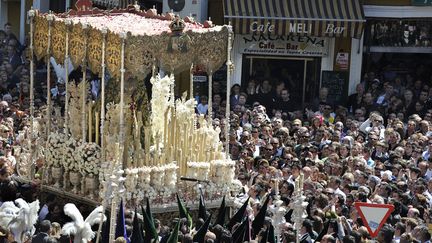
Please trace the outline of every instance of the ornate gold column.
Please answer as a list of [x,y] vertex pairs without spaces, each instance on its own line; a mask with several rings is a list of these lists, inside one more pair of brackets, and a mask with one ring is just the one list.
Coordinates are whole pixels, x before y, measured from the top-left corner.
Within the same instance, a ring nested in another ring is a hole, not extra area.
[[47,14],[48,26],[48,30],[47,51],[46,61],[47,67],[47,79],[46,77],[47,85],[47,115],[46,113],[47,118],[46,137],[48,138],[49,135],[51,131],[51,79],[51,66],[50,62],[51,52],[51,35],[52,23],[54,19],[54,14],[50,11],[48,15]]
[[65,109],[64,113],[65,119],[65,123],[64,125],[66,134],[69,134],[69,113],[68,115],[69,109],[69,95],[68,90],[69,76],[69,61],[70,63],[69,56],[69,32],[71,24],[72,24],[70,19],[66,19],[65,22],[66,27],[65,48],[65,59],[64,63],[65,69],[65,97]]
[[194,65],[192,62],[190,69],[190,99],[194,99],[193,86],[193,73]]
[[82,139],[84,143],[86,140],[86,112],[86,98],[87,94],[86,81],[86,73],[87,65],[86,61],[87,51],[87,40],[88,36],[87,25],[84,23],[82,23],[82,27],[84,34],[83,39],[84,37],[84,48],[83,52],[84,52],[82,63],[81,65],[82,69],[82,100],[81,115],[82,123],[81,121],[82,131]]
[[104,131],[105,125],[104,127],[105,121],[105,71],[106,67],[105,60],[106,39],[107,30],[108,29],[104,28],[101,30],[102,36],[102,48],[101,69],[101,116],[100,127],[101,145],[102,157],[104,160],[105,156],[105,144]]
[[208,122],[211,126],[212,122],[212,81],[213,71],[211,68],[208,73]]
[[[33,43],[34,27],[34,19],[36,12],[31,8],[32,9],[28,11],[28,15],[30,22],[30,43],[29,50],[30,50],[29,54],[30,62],[30,134],[28,140],[29,138],[30,150],[30,164],[32,167],[33,163],[33,147],[32,140],[33,142],[34,122],[34,47]],[[34,180],[34,172],[31,167],[30,170],[30,178]]]
[[[122,43],[121,44],[121,58],[120,79],[120,119],[119,138],[119,142],[121,147],[120,149],[121,155],[120,153],[120,158],[124,158],[123,157],[125,138],[125,134],[124,113],[124,105],[125,107],[124,100],[124,82],[125,70],[124,66],[125,50],[125,45],[126,33],[121,33],[120,35]],[[126,161],[122,161],[123,164]]]
[[[125,45],[126,33],[122,32],[120,36],[122,42],[121,45],[121,57],[120,80],[120,113],[119,118],[120,116],[119,140],[119,153],[116,157],[116,163],[119,163],[117,167],[125,169],[125,162],[123,158],[125,137],[124,116],[124,78],[125,70],[124,66],[125,50]],[[122,193],[118,192],[114,196],[111,203],[111,220],[110,237],[109,242],[114,242],[114,238],[116,223],[117,214],[115,213],[117,209],[118,203],[122,198]]]
[[225,150],[227,158],[229,157],[229,141],[230,123],[229,118],[230,120],[230,94],[231,88],[230,90],[231,69],[232,64],[231,59],[231,50],[232,46],[231,42],[232,38],[232,30],[231,23],[230,23],[228,28],[228,33],[227,54],[227,60],[226,64],[227,68],[226,95],[226,117],[225,122],[226,120],[225,129]]

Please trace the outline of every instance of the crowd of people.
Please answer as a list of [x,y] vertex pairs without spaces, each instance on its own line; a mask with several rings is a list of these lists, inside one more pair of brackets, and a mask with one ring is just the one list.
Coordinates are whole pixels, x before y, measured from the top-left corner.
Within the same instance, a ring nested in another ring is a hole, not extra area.
[[[281,242],[295,242],[295,233],[292,215],[292,197],[295,190],[295,180],[303,173],[304,179],[303,192],[309,205],[305,209],[307,215],[300,230],[301,242],[368,242],[371,238],[354,205],[355,201],[394,205],[394,210],[375,239],[379,242],[430,242],[432,219],[432,90],[431,80],[423,80],[415,69],[411,73],[404,76],[392,76],[367,73],[361,83],[357,85],[356,92],[348,97],[348,102],[343,104],[334,103],[326,87],[320,88],[318,97],[303,105],[290,98],[290,90],[285,82],[269,79],[251,79],[245,86],[235,85],[231,88],[229,146],[230,157],[236,161],[236,177],[242,184],[241,193],[234,195],[241,204],[248,199],[248,216],[252,221],[269,198],[269,208],[274,207],[273,202],[278,195],[288,210],[281,228]],[[0,34],[0,203],[22,198],[28,201],[41,200],[37,231],[34,236],[29,236],[26,242],[70,242],[69,237],[62,237],[61,226],[70,220],[63,212],[63,205],[68,201],[39,193],[37,179],[31,183],[20,183],[13,147],[21,143],[17,139],[18,131],[29,129],[29,76],[26,43],[20,43],[11,30],[11,25],[7,23]],[[197,113],[211,115],[215,126],[225,129],[226,95],[219,82],[213,82],[212,114],[208,114],[209,96],[198,97]],[[203,242],[233,242],[233,232],[241,223],[227,229],[223,223],[210,226]],[[178,235],[179,242],[193,242],[193,237],[204,221],[201,217],[195,220],[195,228],[183,224]],[[267,210],[264,227],[251,235],[257,236],[249,242],[275,242],[269,238],[263,238],[271,224],[272,210]],[[35,95],[36,107],[42,106],[46,96],[46,85],[42,81],[37,84]],[[166,242],[173,228],[156,221],[156,228],[162,242]],[[0,242],[14,242],[12,234],[5,228],[0,228]],[[43,65],[37,67],[36,77],[43,81],[45,73]],[[43,167],[43,160],[36,160],[34,174]],[[82,206],[82,212],[90,212],[90,208]],[[129,237],[133,230],[128,226]],[[128,224],[132,224],[131,215]]]

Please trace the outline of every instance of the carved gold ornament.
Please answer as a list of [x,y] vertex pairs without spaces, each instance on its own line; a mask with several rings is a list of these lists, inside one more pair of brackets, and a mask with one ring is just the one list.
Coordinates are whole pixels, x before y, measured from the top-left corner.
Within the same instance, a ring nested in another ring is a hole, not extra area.
[[[129,34],[125,40],[125,66],[126,74],[139,79],[151,72],[152,66],[156,65],[170,72],[178,73],[190,69],[191,63],[200,64],[205,67],[216,70],[225,63],[227,55],[226,51],[227,47],[228,31],[227,27],[214,27],[197,31],[189,29],[183,32],[175,27],[181,23],[160,20],[157,25],[170,25],[175,32],[167,31],[156,34],[137,32],[141,35]],[[64,23],[68,20],[75,23],[81,22],[70,26],[69,43],[69,54],[72,62],[75,67],[82,65],[82,61],[86,60],[91,71],[98,74],[101,72],[102,44],[103,32],[107,31],[106,37],[105,60],[107,70],[113,78],[119,78],[121,65],[121,49],[122,43],[118,26],[114,25],[111,31],[109,22],[103,24],[83,19],[76,20],[74,15],[60,18],[54,18],[52,29],[52,49],[53,55],[58,63],[63,63],[65,51],[65,37],[66,27]],[[47,55],[48,26],[47,15],[35,16],[35,35],[34,39],[36,55],[39,59]],[[84,29],[82,24],[89,27]],[[101,31],[101,26],[106,29]],[[96,15],[90,18],[97,18]]]
[[71,34],[69,40],[69,52],[72,63],[75,67],[77,67],[81,65],[83,60],[85,57],[85,33],[80,24],[76,24],[72,26],[72,29]]
[[198,46],[198,54],[199,52],[197,63],[201,64],[205,67],[210,70],[215,70],[219,67],[223,65],[226,60],[227,51],[227,39],[223,37],[228,35],[228,29],[223,27],[223,31],[219,32],[210,32],[206,34],[201,37],[200,42],[208,43],[212,43],[212,45],[202,45]]
[[37,59],[39,60],[46,56],[47,52],[48,42],[48,21],[44,17],[37,15],[34,19],[35,26],[34,35],[34,52],[36,56]]
[[125,65],[128,72],[132,74],[133,77],[142,78],[146,76],[150,73],[154,64],[154,56],[152,48],[149,41],[151,37],[147,37],[148,40],[139,37],[135,37],[129,36],[127,40],[125,61]]
[[175,46],[180,47],[183,40],[174,40],[174,43],[171,43],[172,40],[170,35],[165,35],[154,37],[155,41],[153,42],[158,46],[154,48],[159,51],[157,54],[157,59],[160,60],[160,65],[162,68],[171,72],[181,72],[185,70],[189,69],[194,59],[195,53],[194,47],[190,47],[194,44],[194,38],[189,35],[189,33],[184,34],[188,36],[182,38],[187,38],[188,48],[186,49],[178,48],[180,49],[173,48],[173,50],[169,50],[169,46],[172,44]]
[[66,26],[64,22],[62,21],[54,21],[52,27],[51,48],[51,52],[52,56],[56,59],[57,63],[62,64],[64,63],[65,47],[66,35],[65,37],[66,31]]
[[113,32],[108,32],[107,36],[106,55],[106,64],[108,68],[108,70],[112,77],[119,77],[120,75],[121,59],[121,40],[119,36],[112,33]]
[[92,28],[89,32],[87,55],[88,66],[93,73],[98,74],[101,72],[102,47],[102,40],[103,36],[101,32],[97,30]]

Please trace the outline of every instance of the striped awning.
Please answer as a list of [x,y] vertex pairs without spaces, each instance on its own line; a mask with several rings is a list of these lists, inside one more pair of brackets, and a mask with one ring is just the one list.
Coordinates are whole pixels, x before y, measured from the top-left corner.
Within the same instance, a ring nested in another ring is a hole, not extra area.
[[224,16],[227,22],[231,22],[235,32],[239,34],[266,33],[271,33],[277,35],[305,35],[319,37],[337,37],[342,36],[346,37],[361,38],[363,27],[365,20],[362,6],[358,0],[224,0]]

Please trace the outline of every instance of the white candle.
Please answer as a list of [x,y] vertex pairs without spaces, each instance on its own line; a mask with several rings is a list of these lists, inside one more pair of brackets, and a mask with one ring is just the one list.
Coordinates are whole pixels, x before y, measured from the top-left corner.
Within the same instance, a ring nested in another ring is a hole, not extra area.
[[279,181],[277,178],[275,181],[275,193],[278,197],[279,193]]

